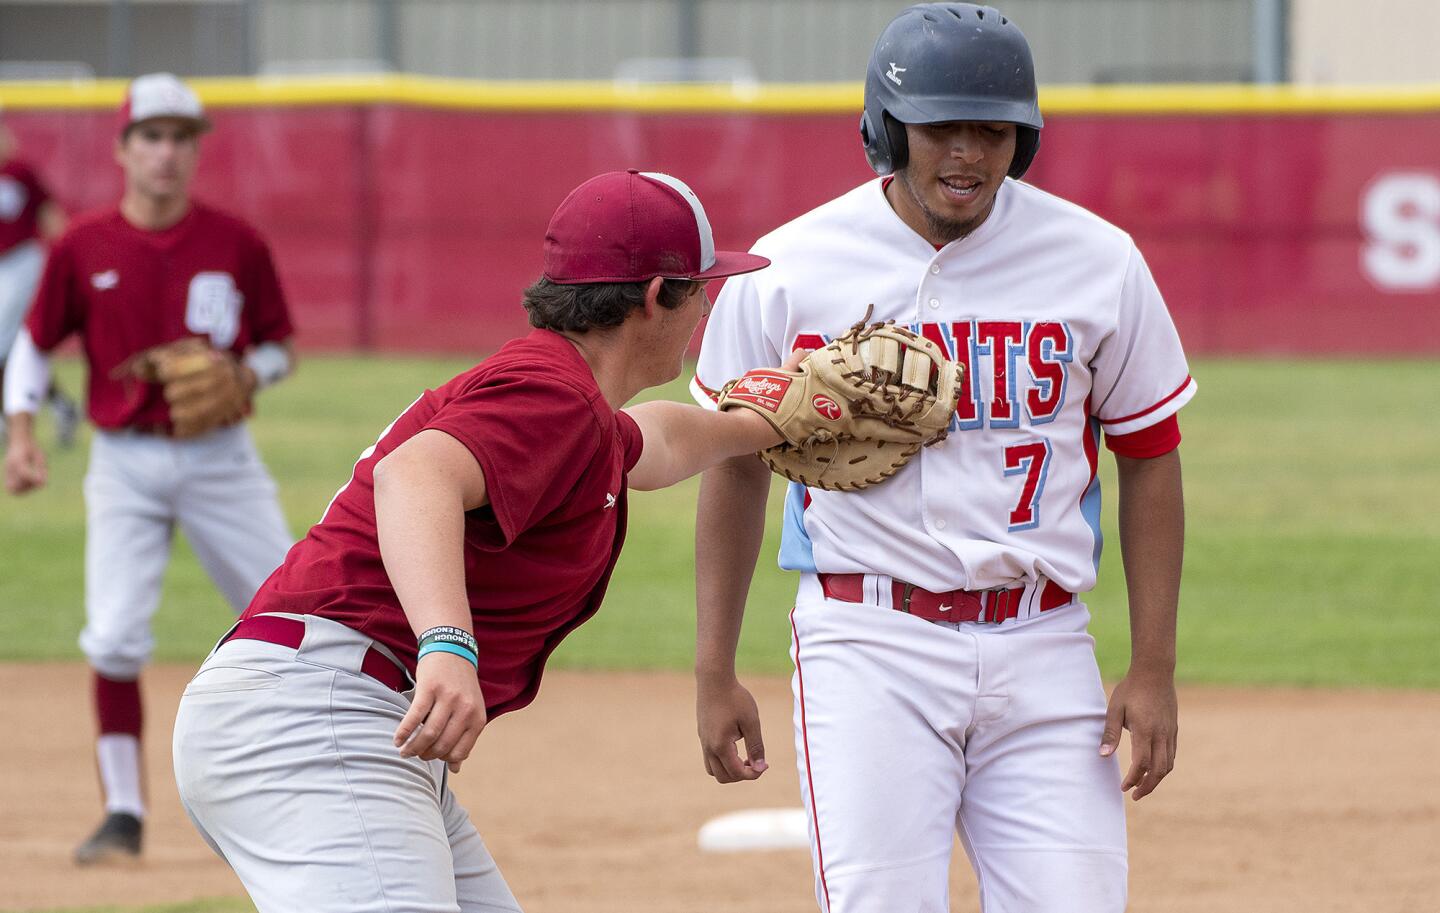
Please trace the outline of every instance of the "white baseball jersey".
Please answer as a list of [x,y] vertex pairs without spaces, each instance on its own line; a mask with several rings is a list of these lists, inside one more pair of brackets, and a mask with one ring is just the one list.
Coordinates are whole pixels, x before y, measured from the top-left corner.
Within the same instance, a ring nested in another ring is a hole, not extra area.
[[832,492],[790,485],[780,555],[781,567],[805,572],[883,574],[935,592],[1027,585],[1047,579],[1074,593],[1094,588],[1101,547],[1097,469],[1100,432],[1116,437],[1147,429],[1173,416],[1196,392],[1174,325],[1142,257],[1127,234],[1087,211],[1027,184],[1007,179],[987,220],[972,234],[936,250],[894,213],[877,178],[762,237],[752,250],[774,261],[769,269],[729,279],[709,318],[692,393],[707,406],[719,384],[752,368],[776,366],[796,346],[818,347],[859,319],[873,303],[875,320],[893,320],[940,343],[965,369],[963,390],[950,437],[920,454],[888,481],[858,493]]

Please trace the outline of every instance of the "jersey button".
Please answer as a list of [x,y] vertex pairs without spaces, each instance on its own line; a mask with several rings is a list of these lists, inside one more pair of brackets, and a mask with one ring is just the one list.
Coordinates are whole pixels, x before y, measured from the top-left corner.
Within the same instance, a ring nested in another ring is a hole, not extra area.
[[946,528],[946,521],[943,519],[935,519],[934,526],[938,529],[942,530]]
[[929,306],[933,309],[940,307],[940,302],[938,298],[931,298],[928,302]]
[[932,264],[930,268],[931,275],[938,275],[940,272],[940,268],[938,264]]

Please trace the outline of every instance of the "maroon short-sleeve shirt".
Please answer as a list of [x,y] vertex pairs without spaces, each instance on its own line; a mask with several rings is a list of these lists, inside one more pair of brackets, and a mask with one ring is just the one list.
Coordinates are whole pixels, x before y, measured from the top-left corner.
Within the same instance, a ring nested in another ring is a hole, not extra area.
[[10,159],[0,164],[0,255],[25,242],[38,237],[38,214],[41,207],[50,197],[46,188],[32,168],[20,160]]
[[49,352],[73,333],[80,333],[89,367],[88,400],[90,417],[99,428],[116,429],[131,425],[163,426],[170,418],[160,385],[113,377],[116,368],[130,356],[146,348],[188,336],[207,336],[215,347],[241,353],[254,344],[284,340],[294,333],[289,312],[267,245],[253,229],[239,219],[195,201],[180,222],[159,232],[135,228],[115,209],[81,218],[52,248],[26,325],[39,349]]
[[413,671],[417,660],[416,640],[385,570],[378,546],[372,472],[380,460],[422,429],[439,429],[468,447],[483,470],[490,504],[465,516],[464,563],[467,591],[480,655],[478,675],[491,717],[527,705],[537,692],[545,661],[563,637],[597,611],[625,536],[627,474],[639,459],[643,441],[634,420],[606,403],[586,362],[563,336],[537,329],[435,390],[424,393],[359,457],[350,480],[333,499],[322,519],[290,551],[281,567],[262,586],[244,615],[277,612],[313,614],[338,621],[389,647]]

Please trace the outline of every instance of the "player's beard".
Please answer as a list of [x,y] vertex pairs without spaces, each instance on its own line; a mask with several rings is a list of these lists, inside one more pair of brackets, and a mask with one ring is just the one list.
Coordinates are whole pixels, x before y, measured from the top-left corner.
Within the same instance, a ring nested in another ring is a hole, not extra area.
[[976,229],[988,216],[993,206],[993,197],[980,215],[972,219],[962,220],[948,219],[936,212],[916,189],[910,178],[909,167],[896,172],[896,177],[926,220],[929,237],[947,244],[965,237]]

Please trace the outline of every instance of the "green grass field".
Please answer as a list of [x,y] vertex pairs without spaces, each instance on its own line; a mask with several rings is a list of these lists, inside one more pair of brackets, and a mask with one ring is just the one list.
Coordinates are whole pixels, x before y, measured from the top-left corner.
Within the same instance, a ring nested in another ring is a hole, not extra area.
[[[1185,682],[1440,687],[1440,617],[1432,602],[1440,592],[1440,362],[1207,361],[1195,365],[1201,393],[1182,415],[1189,535],[1181,615],[1179,675]],[[311,357],[294,379],[263,395],[253,431],[282,490],[285,510],[297,535],[315,521],[361,451],[424,385],[434,386],[468,365],[461,361]],[[687,668],[693,653],[693,519],[694,481],[664,492],[633,494],[631,527],[626,549],[602,612],[561,647],[554,664],[574,668]],[[23,499],[0,497],[0,660],[80,658],[74,640],[82,623],[83,445],[72,451],[50,451],[52,480],[47,490]],[[156,624],[159,659],[198,662],[230,617],[182,541],[169,571]],[[788,668],[786,615],[794,580],[774,567],[772,536],[757,573],[742,641],[741,665],[750,671],[781,672]],[[1090,597],[1103,671],[1111,680],[1123,674],[1128,655],[1126,607],[1112,500],[1106,501],[1107,547],[1099,587]],[[59,374],[72,392],[80,387],[79,364],[62,360]],[[1113,498],[1113,463],[1104,460],[1107,498]],[[662,394],[687,399],[678,381]]]

